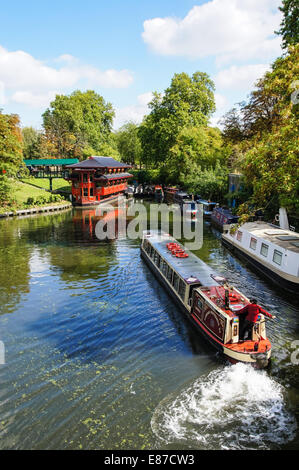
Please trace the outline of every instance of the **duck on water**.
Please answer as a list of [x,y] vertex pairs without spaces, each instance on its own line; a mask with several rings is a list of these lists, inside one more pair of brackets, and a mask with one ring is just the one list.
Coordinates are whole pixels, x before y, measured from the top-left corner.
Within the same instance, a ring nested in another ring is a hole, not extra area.
[[[269,364],[271,353],[271,344],[266,335],[265,318],[276,318],[250,300],[234,287],[228,285],[226,279],[213,271],[211,267],[181,245],[169,234],[156,230],[144,231],[141,247],[141,256],[187,317],[201,334],[222,354],[232,363],[240,362],[249,363],[259,368],[264,368]],[[242,335],[245,331],[249,332],[246,340]]]

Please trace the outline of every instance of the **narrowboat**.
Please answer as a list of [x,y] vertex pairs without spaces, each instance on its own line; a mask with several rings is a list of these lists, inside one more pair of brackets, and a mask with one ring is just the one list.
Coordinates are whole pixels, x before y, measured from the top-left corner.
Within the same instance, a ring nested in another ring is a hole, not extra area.
[[213,212],[214,208],[218,207],[218,203],[202,199],[198,196],[195,199],[196,203],[198,204],[202,204],[203,206],[203,216],[206,218],[210,218]]
[[165,187],[164,189],[165,201],[170,204],[174,203],[174,198],[175,194],[179,191],[179,189],[175,187]]
[[188,219],[195,222],[197,213],[198,212],[195,201],[193,199],[192,195],[190,195],[183,191],[178,191],[174,196],[174,203],[179,205],[181,210],[181,213]]
[[226,208],[219,207],[215,207],[211,215],[211,222],[216,228],[222,232],[226,232],[230,229],[231,225],[237,223],[239,218],[238,216],[232,214],[231,210]]
[[271,344],[266,336],[265,319],[264,315],[260,314],[257,322],[252,329],[251,338],[245,341],[239,338],[239,333],[243,318],[236,313],[249,303],[249,299],[234,287],[228,285],[227,280],[218,274],[209,266],[180,244],[170,235],[158,230],[144,231],[141,247],[141,256],[195,328],[199,332],[227,359],[233,363],[240,362],[249,363],[258,368],[264,368],[269,364],[271,353]]
[[247,222],[236,229],[222,235],[222,243],[229,249],[241,258],[246,260],[248,264],[273,283],[290,292],[299,292],[299,234],[293,231],[262,221]]

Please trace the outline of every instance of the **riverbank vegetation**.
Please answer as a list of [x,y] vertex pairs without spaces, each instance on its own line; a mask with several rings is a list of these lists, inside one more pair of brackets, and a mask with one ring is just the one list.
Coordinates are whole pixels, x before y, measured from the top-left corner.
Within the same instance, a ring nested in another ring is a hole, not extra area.
[[[0,111],[0,206],[7,206],[15,204],[17,192],[14,185],[17,178],[22,178],[24,182],[31,183],[22,159],[78,157],[81,161],[92,155],[109,155],[132,164],[134,177],[138,182],[157,183],[176,185],[188,191],[222,203],[229,203],[232,198],[238,203],[240,214],[249,214],[259,208],[272,218],[281,205],[293,214],[298,214],[299,150],[298,146],[299,108],[298,88],[299,62],[298,0],[284,0],[282,6],[283,19],[278,33],[282,39],[283,55],[272,64],[269,71],[259,79],[246,102],[239,103],[222,118],[218,128],[209,124],[215,110],[215,85],[206,73],[198,71],[190,76],[184,72],[175,74],[167,88],[161,93],[153,92],[153,98],[149,105],[149,112],[140,124],[128,122],[117,131],[113,131],[113,120],[115,113],[112,105],[94,91],[75,91],[70,95],[57,95],[42,115],[43,125],[40,131],[27,126],[21,129],[18,115],[7,115]],[[229,195],[228,190],[228,173],[242,174],[241,190]],[[54,189],[67,188],[67,183],[62,180],[54,182]],[[46,188],[49,180],[35,180],[34,185]]]

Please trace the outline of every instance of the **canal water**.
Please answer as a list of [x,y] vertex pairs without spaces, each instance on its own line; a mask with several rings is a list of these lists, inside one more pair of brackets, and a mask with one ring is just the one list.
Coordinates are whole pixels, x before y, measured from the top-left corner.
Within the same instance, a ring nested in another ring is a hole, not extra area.
[[71,210],[55,214],[0,220],[0,338],[5,348],[5,364],[0,365],[0,449],[297,449],[299,444],[298,395],[298,355],[298,307],[294,299],[279,292],[233,256],[222,246],[219,233],[204,223],[204,245],[196,254],[229,278],[230,282],[249,296],[254,295],[263,306],[277,317],[276,323],[267,322],[268,335],[273,345],[272,367],[266,371],[258,371],[242,364],[226,365],[192,328],[140,258],[140,241],[126,238],[100,242],[95,235],[95,214],[93,210]]

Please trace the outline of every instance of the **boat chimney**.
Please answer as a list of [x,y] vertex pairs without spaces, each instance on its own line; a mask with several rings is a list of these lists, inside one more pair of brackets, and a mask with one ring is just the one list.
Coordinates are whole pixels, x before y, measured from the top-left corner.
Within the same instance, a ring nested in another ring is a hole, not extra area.
[[229,290],[227,289],[225,289],[225,308],[228,309],[229,309]]
[[281,229],[289,230],[289,225],[287,213],[285,208],[280,208],[279,211],[279,224]]

